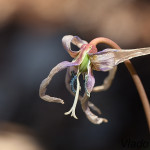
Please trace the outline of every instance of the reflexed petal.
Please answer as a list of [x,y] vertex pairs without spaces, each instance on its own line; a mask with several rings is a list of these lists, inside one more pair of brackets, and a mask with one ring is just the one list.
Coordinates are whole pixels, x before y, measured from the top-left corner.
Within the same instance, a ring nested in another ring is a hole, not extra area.
[[150,47],[146,47],[148,48],[131,49],[127,50],[120,49],[122,50],[112,49],[106,49],[95,54],[92,54],[90,55],[90,59],[93,65],[93,69],[97,70],[106,71],[111,70],[112,68],[120,63],[121,63],[125,61],[136,57],[150,54]]
[[107,123],[109,121],[107,119],[103,118],[101,118],[97,116],[91,112],[88,106],[88,99],[89,97],[85,94],[81,102],[82,108],[85,113],[86,116],[89,120],[90,121],[94,124],[101,124],[103,122]]
[[79,47],[80,48],[83,44],[87,44],[87,42],[83,40],[82,40],[77,36],[67,35],[63,37],[62,42],[64,47],[73,59],[74,58],[79,54],[79,51],[72,51],[71,48],[71,43]]
[[90,94],[93,89],[93,88],[95,84],[95,78],[94,78],[92,70],[90,65],[88,65],[88,73],[85,77],[85,89],[88,96],[90,97]]
[[122,50],[124,49],[118,50],[116,51],[115,49],[111,50],[112,49],[107,49],[108,52],[112,52],[114,54],[115,58],[115,65],[119,65],[118,64],[130,59],[137,57],[146,55],[150,54],[150,47],[148,47],[146,48],[132,49],[126,50]]
[[64,103],[62,99],[54,97],[52,97],[48,95],[46,95],[46,88],[55,74],[64,69],[68,67],[78,65],[78,63],[74,62],[74,63],[66,61],[60,63],[52,69],[49,74],[48,77],[43,80],[40,86],[39,93],[40,97],[44,100],[49,102],[53,102],[62,103],[62,104]]
[[101,114],[101,112],[99,108],[92,103],[93,102],[88,101],[88,105],[91,109],[99,114]]
[[92,91],[93,92],[98,92],[107,90],[111,85],[114,78],[117,70],[117,66],[116,65],[113,69],[109,70],[109,74],[108,75],[104,80],[103,84],[99,86],[94,87]]

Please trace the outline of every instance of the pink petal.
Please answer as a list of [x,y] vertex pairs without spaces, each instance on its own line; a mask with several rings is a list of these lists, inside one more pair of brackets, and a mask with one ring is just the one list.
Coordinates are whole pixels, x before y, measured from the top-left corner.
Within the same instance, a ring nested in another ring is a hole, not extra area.
[[90,55],[90,60],[93,66],[92,69],[99,71],[108,71],[112,69],[114,67],[115,63],[115,58],[113,57],[115,57],[113,53],[107,53],[103,52],[106,50],[102,51],[101,51],[97,53],[93,54]]
[[117,49],[106,49],[97,53],[93,54],[89,54],[91,62],[93,65],[93,69],[100,71],[108,71],[112,69],[112,68],[120,63],[124,62],[125,61],[136,57],[150,54],[150,47],[146,47],[148,48],[132,49],[127,50],[119,49],[121,50]]
[[93,89],[93,88],[95,84],[95,79],[93,75],[92,68],[91,70],[90,64],[88,68],[88,73],[85,77],[85,88],[88,96],[90,97],[90,94]]
[[79,53],[79,51],[72,51],[71,48],[71,43],[75,45],[80,48],[83,44],[87,44],[87,42],[83,40],[82,40],[77,36],[67,35],[63,37],[62,42],[64,47],[70,55],[72,58],[78,57],[77,56]]
[[71,66],[75,66],[79,64],[76,62],[72,63],[74,62],[71,62],[65,61],[60,63],[52,69],[49,74],[48,77],[43,80],[40,86],[39,93],[40,97],[44,100],[49,102],[53,102],[62,103],[62,104],[64,103],[62,99],[54,97],[52,97],[48,95],[46,95],[46,90],[48,89],[46,89],[52,79],[55,74],[66,68]]

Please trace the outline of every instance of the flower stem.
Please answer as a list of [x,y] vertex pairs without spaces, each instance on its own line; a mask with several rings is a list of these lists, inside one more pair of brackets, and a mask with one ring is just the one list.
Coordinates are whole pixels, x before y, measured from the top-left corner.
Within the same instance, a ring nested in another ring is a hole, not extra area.
[[[130,60],[127,60],[123,63],[125,63],[125,65],[130,73],[130,76],[131,74],[133,80],[138,92],[141,99],[141,103],[142,102],[146,117],[148,125],[149,130],[150,132],[150,106],[149,101],[148,99],[145,91],[141,81],[135,69]],[[96,46],[97,44],[102,43],[106,44],[110,46],[115,49],[121,49],[116,43],[111,40],[107,38],[100,37],[95,39],[94,39],[89,43]]]

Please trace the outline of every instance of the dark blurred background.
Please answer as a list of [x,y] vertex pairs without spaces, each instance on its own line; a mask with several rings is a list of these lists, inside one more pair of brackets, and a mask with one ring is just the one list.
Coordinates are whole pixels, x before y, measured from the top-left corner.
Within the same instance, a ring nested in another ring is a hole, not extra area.
[[[123,48],[129,48],[150,47],[150,1],[146,0],[84,0],[32,0],[28,1],[24,0],[0,0],[0,66],[1,70],[0,75],[0,150],[78,150],[101,150],[144,149],[149,149],[148,146],[135,147],[123,146],[123,142],[129,140],[136,143],[142,140],[150,145],[148,128],[143,108],[134,84],[129,73],[123,64],[119,65],[117,73],[113,83],[111,87],[108,91],[99,93],[92,93],[90,100],[103,111],[101,116],[107,118],[109,122],[99,125],[95,125],[89,122],[82,111],[79,103],[76,112],[79,119],[77,120],[69,116],[64,116],[64,112],[68,111],[72,105],[74,99],[66,89],[64,81],[65,75],[65,70],[55,76],[50,85],[47,92],[53,96],[60,97],[65,100],[65,105],[54,103],[50,103],[43,101],[39,98],[38,92],[40,83],[48,74],[53,67],[60,62],[66,60],[71,61],[71,59],[64,49],[61,42],[62,37],[68,34],[77,35],[83,39],[88,41],[100,36],[109,38],[113,40]],[[150,71],[148,66],[150,66],[150,56],[145,56],[133,59],[132,61],[142,81],[149,99],[150,97]],[[96,79],[96,85],[102,84],[103,80],[108,73],[94,72]],[[101,51],[107,45],[99,45]]]

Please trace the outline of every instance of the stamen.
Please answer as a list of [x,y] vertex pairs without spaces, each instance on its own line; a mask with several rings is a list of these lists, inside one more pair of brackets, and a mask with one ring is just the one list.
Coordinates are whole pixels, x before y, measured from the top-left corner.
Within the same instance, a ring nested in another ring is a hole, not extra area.
[[77,75],[76,75],[71,79],[70,84],[70,86],[73,93],[76,93],[75,87],[74,84],[75,84],[77,79]]
[[71,117],[72,116],[76,119],[78,119],[75,113],[75,111],[78,99],[79,95],[80,86],[79,77],[80,74],[78,74],[77,77],[76,81],[77,79],[77,87],[74,101],[73,105],[69,111],[64,114],[67,115],[71,113]]
[[88,79],[88,75],[85,75],[85,81],[84,85],[85,91],[86,92],[88,97],[90,97],[90,93],[88,92],[87,85]]

